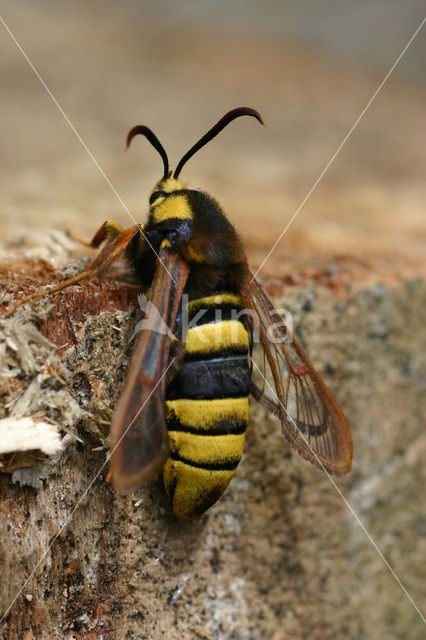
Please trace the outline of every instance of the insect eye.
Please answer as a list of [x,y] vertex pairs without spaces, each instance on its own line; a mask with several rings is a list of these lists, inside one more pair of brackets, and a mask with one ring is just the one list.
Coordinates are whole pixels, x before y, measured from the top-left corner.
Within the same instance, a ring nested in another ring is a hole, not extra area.
[[179,235],[177,231],[175,230],[171,230],[167,233],[167,237],[170,242],[172,245],[176,243],[179,237]]
[[149,204],[151,205],[159,198],[165,197],[167,195],[164,191],[158,190],[152,193],[149,199]]

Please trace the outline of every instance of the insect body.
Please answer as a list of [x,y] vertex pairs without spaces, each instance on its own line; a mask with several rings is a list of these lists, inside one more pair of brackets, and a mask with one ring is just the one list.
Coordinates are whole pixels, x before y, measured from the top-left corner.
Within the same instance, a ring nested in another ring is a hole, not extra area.
[[[243,452],[245,432],[248,421],[248,397],[250,393],[249,332],[238,316],[243,307],[239,286],[245,276],[245,261],[241,241],[216,202],[207,194],[188,189],[176,178],[164,177],[151,195],[150,215],[144,231],[145,240],[132,259],[137,272],[145,275],[141,284],[145,289],[152,285],[154,270],[165,239],[168,251],[177,251],[186,264],[190,266],[184,289],[188,329],[185,338],[179,369],[167,387],[165,394],[165,417],[168,433],[169,454],[165,462],[163,474],[165,486],[176,515],[183,518],[195,518],[202,514],[222,495],[235,472]],[[124,415],[129,416],[138,408],[127,404],[122,416],[118,408],[120,434]],[[176,335],[186,327],[180,327],[181,317],[172,329]],[[121,468],[116,474],[120,479],[123,475]]]
[[243,453],[245,432],[248,421],[250,382],[250,370],[248,358],[249,344],[249,333],[241,321],[233,318],[241,304],[240,296],[226,292],[213,294],[189,302],[189,318],[193,317],[199,309],[206,312],[195,327],[188,330],[184,358],[180,369],[168,388],[166,396],[167,418],[170,453],[165,465],[163,474],[166,489],[176,515],[185,518],[199,516],[217,500],[229,484]]
[[[161,155],[164,167],[163,176],[151,192],[149,217],[146,226],[139,225],[125,230],[108,220],[95,236],[91,245],[98,246],[106,239],[107,244],[86,272],[49,291],[55,291],[86,277],[101,275],[117,260],[124,257],[141,289],[149,292],[151,307],[157,311],[157,319],[140,332],[122,393],[114,414],[111,430],[111,468],[114,485],[120,490],[132,490],[152,480],[163,470],[164,483],[175,514],[183,519],[195,519],[206,511],[225,491],[242,456],[249,409],[248,398],[250,393],[280,419],[284,434],[290,443],[303,457],[331,473],[342,475],[350,470],[353,444],[342,412],[296,341],[290,339],[284,322],[250,272],[240,238],[215,200],[207,194],[187,187],[178,177],[186,161],[236,117],[247,115],[263,120],[255,109],[243,107],[229,112],[182,157],[172,177],[168,165],[167,154],[155,135],[146,126],[136,126],[128,135],[128,146],[136,134],[143,134]],[[271,394],[252,380],[253,363],[251,356],[254,332],[258,335],[272,380]],[[33,298],[46,294],[40,291]]]

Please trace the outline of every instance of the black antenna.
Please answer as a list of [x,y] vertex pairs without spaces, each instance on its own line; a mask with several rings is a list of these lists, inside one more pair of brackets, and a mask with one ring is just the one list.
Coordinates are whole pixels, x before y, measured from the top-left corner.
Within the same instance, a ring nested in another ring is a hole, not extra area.
[[128,148],[134,136],[139,134],[144,135],[151,144],[159,153],[163,161],[164,169],[164,174],[163,179],[167,178],[169,174],[169,164],[167,154],[164,148],[156,136],[147,126],[141,125],[137,125],[130,130],[127,136],[126,144],[126,148]]
[[263,125],[264,123],[262,118],[258,111],[249,107],[240,107],[232,110],[227,113],[195,144],[189,150],[181,159],[178,164],[173,175],[174,179],[178,177],[185,163],[199,150],[217,135],[234,119],[244,115],[253,116]]

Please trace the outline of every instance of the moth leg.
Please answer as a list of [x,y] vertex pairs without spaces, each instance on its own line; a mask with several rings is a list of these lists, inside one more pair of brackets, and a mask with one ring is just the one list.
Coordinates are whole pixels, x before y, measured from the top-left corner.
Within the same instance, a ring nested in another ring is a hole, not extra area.
[[[47,289],[38,290],[22,298],[12,305],[5,313],[5,317],[12,315],[17,308],[30,301],[36,300],[45,296],[50,296],[83,280],[96,277],[101,278],[115,262],[123,257],[128,246],[137,237],[141,237],[142,225],[136,225],[118,233],[119,226],[114,223],[115,227],[115,235],[92,261],[83,272]],[[108,229],[111,230],[111,226],[106,229],[104,237],[99,240],[99,244],[108,237]],[[102,237],[101,231],[105,224],[104,224],[95,236]]]
[[[87,247],[97,248],[106,240],[111,241],[125,230],[122,226],[111,219],[107,219],[97,231],[90,242],[88,242],[75,235],[72,230],[67,230],[66,233],[69,238]],[[144,225],[139,224],[143,230]]]
[[[94,248],[98,248],[105,240],[110,242],[123,233],[124,229],[122,226],[111,219],[107,219],[95,234],[93,238],[89,244],[90,247]],[[145,223],[137,223],[140,233],[142,234],[145,227]]]
[[111,219],[107,219],[101,226],[95,234],[89,245],[94,248],[98,248],[105,240],[111,241],[123,232],[124,228],[120,225]]

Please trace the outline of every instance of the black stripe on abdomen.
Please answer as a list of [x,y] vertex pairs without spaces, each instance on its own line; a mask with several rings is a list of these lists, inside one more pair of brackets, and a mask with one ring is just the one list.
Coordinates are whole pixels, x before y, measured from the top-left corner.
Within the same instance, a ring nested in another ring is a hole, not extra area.
[[185,361],[174,379],[168,388],[167,399],[190,399],[203,398],[207,399],[248,396],[250,392],[250,373],[247,356],[239,356],[237,357],[222,357],[204,360]]
[[172,460],[181,462],[189,466],[193,467],[207,470],[212,471],[230,471],[234,470],[238,466],[240,459],[234,460],[228,460],[221,462],[216,461],[214,462],[201,462],[186,458],[182,456],[176,451],[170,451],[170,457]]

